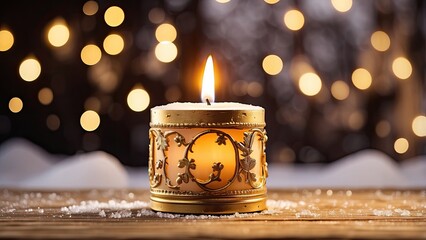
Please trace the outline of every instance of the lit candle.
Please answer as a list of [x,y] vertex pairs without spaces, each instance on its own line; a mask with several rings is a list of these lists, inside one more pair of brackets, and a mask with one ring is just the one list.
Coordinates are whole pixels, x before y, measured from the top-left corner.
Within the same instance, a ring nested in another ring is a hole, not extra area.
[[267,138],[265,130],[264,109],[261,107],[238,103],[226,102],[218,103],[214,102],[214,87],[213,62],[211,56],[207,60],[204,73],[201,97],[203,103],[172,103],[167,105],[154,107],[151,111],[149,174],[151,189],[151,208],[158,211],[186,213],[206,213],[213,214],[260,211],[266,208],[266,189],[267,167],[265,149]]

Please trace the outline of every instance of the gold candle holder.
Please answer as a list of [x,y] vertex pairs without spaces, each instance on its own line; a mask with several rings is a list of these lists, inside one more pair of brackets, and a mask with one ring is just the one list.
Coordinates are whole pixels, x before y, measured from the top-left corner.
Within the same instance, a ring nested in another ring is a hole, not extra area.
[[266,209],[266,179],[268,174],[265,150],[267,138],[265,130],[264,109],[260,107],[234,103],[216,103],[211,106],[199,103],[176,103],[167,105],[151,108],[149,172],[151,199],[151,208],[156,211],[180,213],[207,214],[226,214],[238,212],[254,212]]

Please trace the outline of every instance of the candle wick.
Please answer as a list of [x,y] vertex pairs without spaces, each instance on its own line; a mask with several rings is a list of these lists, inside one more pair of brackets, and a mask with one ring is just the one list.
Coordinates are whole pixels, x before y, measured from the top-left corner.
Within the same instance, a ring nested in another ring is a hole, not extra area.
[[211,104],[208,98],[206,98],[207,105],[211,105]]

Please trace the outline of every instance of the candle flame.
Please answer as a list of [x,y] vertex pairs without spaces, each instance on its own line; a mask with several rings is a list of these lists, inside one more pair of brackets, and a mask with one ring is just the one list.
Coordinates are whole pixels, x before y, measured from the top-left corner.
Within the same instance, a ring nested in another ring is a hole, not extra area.
[[209,55],[208,59],[207,59],[204,71],[202,84],[201,97],[202,102],[210,104],[209,105],[215,101],[214,76],[214,73],[213,60],[211,55]]

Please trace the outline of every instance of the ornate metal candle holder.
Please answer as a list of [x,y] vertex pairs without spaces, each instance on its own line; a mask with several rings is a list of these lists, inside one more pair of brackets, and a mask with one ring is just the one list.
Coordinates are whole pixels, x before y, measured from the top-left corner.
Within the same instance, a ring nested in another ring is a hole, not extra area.
[[171,110],[152,108],[151,115],[149,173],[151,196],[151,208],[157,211],[183,213],[207,214],[218,214],[240,212],[252,212],[266,209],[266,179],[268,174],[265,151],[267,138],[265,130],[264,109],[245,110]]

